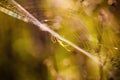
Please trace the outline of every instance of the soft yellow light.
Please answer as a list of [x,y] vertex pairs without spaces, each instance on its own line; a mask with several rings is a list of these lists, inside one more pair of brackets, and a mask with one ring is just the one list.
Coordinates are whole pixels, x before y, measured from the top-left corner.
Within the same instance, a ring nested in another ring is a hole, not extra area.
[[71,9],[73,4],[72,5],[72,1],[70,0],[53,0],[53,4],[57,7],[59,7],[63,9]]

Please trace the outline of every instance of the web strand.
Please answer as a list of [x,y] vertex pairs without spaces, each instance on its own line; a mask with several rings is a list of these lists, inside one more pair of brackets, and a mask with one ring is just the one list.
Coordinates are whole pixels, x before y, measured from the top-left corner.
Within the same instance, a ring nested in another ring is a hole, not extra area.
[[[25,19],[19,18],[25,22],[29,22],[34,24],[35,25],[40,29],[43,31],[46,31],[50,33],[51,35],[64,42],[71,46],[77,50],[81,52],[85,55],[87,56],[94,61],[99,64],[102,65],[102,64],[99,60],[99,59],[92,55],[88,52],[79,47],[73,43],[61,36],[57,33],[45,25],[43,24],[33,16],[19,4],[15,1],[14,0],[10,0],[15,7],[16,8],[17,8],[21,13],[22,11],[25,16],[25,18],[23,18]],[[12,15],[6,12],[3,13],[5,13],[11,16],[12,16]],[[14,16],[12,17],[14,17],[18,19],[20,19]],[[0,9],[4,9],[2,8],[0,7]],[[4,12],[1,10],[0,10],[0,11]]]

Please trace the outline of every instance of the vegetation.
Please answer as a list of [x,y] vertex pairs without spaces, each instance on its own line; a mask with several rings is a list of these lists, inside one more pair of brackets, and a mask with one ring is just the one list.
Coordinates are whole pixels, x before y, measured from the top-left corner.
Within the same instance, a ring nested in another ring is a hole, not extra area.
[[[120,68],[120,53],[119,55],[120,49],[120,43],[119,45],[120,39],[119,40],[120,30],[119,17],[120,1],[118,0],[15,0],[18,3],[26,10],[36,18],[35,19],[27,14],[23,9],[23,11],[12,2],[13,0],[0,0],[0,58],[0,80],[119,80]],[[50,27],[46,30],[41,28],[41,26],[35,24],[37,18],[44,27]],[[49,31],[49,29],[56,33],[57,33],[61,36],[56,36]],[[11,16],[10,11],[13,12]],[[13,15],[17,13],[17,16]]]

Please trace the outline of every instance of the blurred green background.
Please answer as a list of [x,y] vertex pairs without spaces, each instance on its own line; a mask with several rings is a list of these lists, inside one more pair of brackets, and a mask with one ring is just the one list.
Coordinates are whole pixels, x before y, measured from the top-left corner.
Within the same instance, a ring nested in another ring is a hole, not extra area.
[[[96,1],[92,0],[15,0],[20,4],[34,16],[40,21],[44,24],[48,26],[53,30],[58,33],[62,36],[80,47],[96,57],[102,64],[102,66],[94,61],[72,47],[60,40],[54,37],[49,33],[41,30],[37,27],[31,23],[26,23],[1,12],[0,13],[0,80],[119,80],[120,68],[120,53],[119,55],[120,49],[120,43],[119,45],[120,39],[120,25],[119,18],[120,18],[119,14],[120,4],[119,6],[120,0],[100,0]],[[7,0],[0,0],[5,1]]]

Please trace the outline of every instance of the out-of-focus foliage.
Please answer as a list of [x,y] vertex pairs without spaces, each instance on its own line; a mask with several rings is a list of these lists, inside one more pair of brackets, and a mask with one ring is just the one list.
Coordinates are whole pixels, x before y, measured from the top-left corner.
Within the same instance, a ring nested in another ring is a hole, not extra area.
[[119,67],[120,63],[119,56],[120,58],[119,49],[120,48],[119,43],[120,26],[119,23],[119,8],[120,10],[119,4],[120,2],[116,0],[33,0],[15,0],[20,4],[34,16],[40,21],[58,33],[62,36],[80,47],[96,57],[103,65],[97,63],[80,52],[79,52],[72,47],[56,38],[51,35],[47,32],[42,31],[38,28],[30,23],[25,23],[0,12],[0,80],[118,80],[120,79],[119,75],[120,71]]

